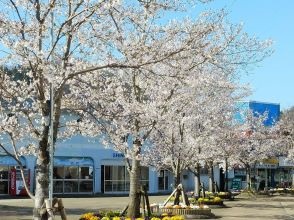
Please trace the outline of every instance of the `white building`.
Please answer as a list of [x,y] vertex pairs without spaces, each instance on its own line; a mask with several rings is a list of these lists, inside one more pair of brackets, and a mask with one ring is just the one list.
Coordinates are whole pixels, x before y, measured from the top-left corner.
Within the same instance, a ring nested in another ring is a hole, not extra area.
[[[54,158],[54,168],[53,172],[54,180],[54,194],[124,194],[128,193],[129,187],[129,176],[126,169],[124,155],[111,149],[106,149],[100,142],[89,141],[86,137],[77,136],[61,143],[57,143]],[[17,170],[15,175],[13,174],[14,169],[17,165],[13,158],[6,155],[0,155],[0,195],[15,194],[23,194],[23,183]],[[168,170],[162,170],[158,172],[154,169],[150,167],[144,167],[141,171],[141,180],[143,184],[147,186],[149,193],[167,193],[172,192],[173,176]],[[22,156],[21,160],[27,171],[26,175],[29,180],[31,190],[34,191],[34,174],[36,157],[32,156]],[[187,171],[182,174],[182,182],[186,190],[194,190],[194,175]],[[208,176],[204,169],[201,179],[205,186],[208,187]],[[219,183],[220,173],[219,169],[215,169],[215,179]]]

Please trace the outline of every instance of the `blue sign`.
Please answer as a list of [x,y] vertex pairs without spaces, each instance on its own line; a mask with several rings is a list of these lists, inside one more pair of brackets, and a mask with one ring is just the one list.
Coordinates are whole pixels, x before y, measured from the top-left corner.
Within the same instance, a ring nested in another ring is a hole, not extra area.
[[113,153],[113,158],[124,158],[125,157],[123,153]]

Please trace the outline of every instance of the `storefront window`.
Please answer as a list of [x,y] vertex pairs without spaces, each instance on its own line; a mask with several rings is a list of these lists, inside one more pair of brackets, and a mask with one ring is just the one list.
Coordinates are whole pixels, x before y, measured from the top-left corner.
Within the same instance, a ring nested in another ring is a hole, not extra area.
[[158,184],[158,189],[164,191],[169,189],[169,185],[168,176],[169,171],[167,170],[161,170],[159,171]]
[[8,194],[9,177],[8,173],[9,169],[9,167],[7,166],[0,166],[0,194]]
[[79,169],[79,173],[80,179],[93,179],[93,168],[91,167],[80,167]]
[[93,166],[55,166],[53,170],[54,182],[54,187],[53,189],[54,193],[93,193]]
[[[125,166],[109,166],[105,165],[104,168],[104,188],[105,192],[125,192],[129,191],[130,187],[130,179],[129,174]],[[149,168],[147,167],[142,167],[140,171],[141,184],[146,186],[148,191],[149,183]]]
[[149,188],[149,168],[147,167],[141,167],[140,172],[140,181],[141,185],[146,187],[147,191]]
[[54,180],[53,183],[53,189],[54,193],[63,193],[64,189],[63,191],[63,180]]
[[80,181],[80,190],[78,191],[83,192],[93,192],[93,182],[91,181]]
[[78,173],[78,167],[74,166],[70,167],[64,167],[64,176],[65,174],[64,178],[67,179],[77,179],[79,178]]
[[76,193],[80,192],[78,190],[79,183],[78,180],[72,181],[66,181],[68,180],[64,181],[64,192],[67,193]]
[[63,179],[64,177],[64,167],[54,167],[53,170],[53,178],[56,179]]

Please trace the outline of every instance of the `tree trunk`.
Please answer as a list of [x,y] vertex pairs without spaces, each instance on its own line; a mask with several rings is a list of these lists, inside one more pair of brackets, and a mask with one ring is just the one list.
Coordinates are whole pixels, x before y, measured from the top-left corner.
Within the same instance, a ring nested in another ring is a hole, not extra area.
[[40,158],[40,154],[39,153],[36,163],[36,174],[35,178],[36,182],[35,195],[35,201],[33,214],[34,220],[47,220],[48,218],[47,213],[45,212],[41,213],[41,208],[44,208],[44,204],[45,198],[48,198],[48,185],[49,181],[48,176],[49,178],[48,162],[45,161],[47,160],[43,160]]
[[195,178],[194,177],[195,182],[195,186],[194,193],[195,197],[200,197],[201,191],[201,183],[200,174],[200,170],[201,168],[199,163],[197,163],[196,170],[195,174],[194,172]]
[[[49,162],[50,158],[49,153],[49,147],[48,143],[49,135],[49,125],[44,125],[41,142],[40,140],[39,145],[39,151],[36,162],[35,179],[36,186],[35,191],[35,201],[33,213],[33,220],[48,220],[49,217],[47,212],[40,209],[45,210],[45,201],[49,196]],[[61,103],[60,97],[55,100],[54,118],[53,129],[53,147],[56,141],[61,111],[60,109]],[[49,108],[44,110],[44,117],[49,117]]]
[[213,161],[209,162],[209,191],[211,192],[215,192],[214,176],[213,162],[211,162]]
[[228,181],[229,183],[228,179],[229,181],[228,176],[228,159],[226,156],[225,161],[225,192],[226,192],[230,191],[228,189]]
[[250,166],[248,165],[246,165],[246,179],[247,189],[250,190],[251,190],[251,181],[250,170]]
[[136,218],[140,217],[140,199],[141,195],[140,190],[139,177],[140,161],[136,159],[139,153],[141,148],[141,144],[139,141],[135,141],[134,144],[134,149],[132,157],[132,165],[130,173],[130,181],[129,204],[128,209],[127,216],[131,218]]
[[175,168],[174,179],[174,188],[176,188],[181,182],[180,174],[181,176],[180,169],[180,159],[177,159],[176,170]]

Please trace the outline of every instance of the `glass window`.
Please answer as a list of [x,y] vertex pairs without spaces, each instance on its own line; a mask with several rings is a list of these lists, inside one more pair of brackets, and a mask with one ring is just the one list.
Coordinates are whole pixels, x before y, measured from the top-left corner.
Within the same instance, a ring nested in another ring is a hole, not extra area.
[[123,166],[113,166],[112,168],[111,179],[114,180],[125,180],[125,167]]
[[77,193],[78,191],[78,181],[64,181],[64,192],[67,193]]
[[105,187],[104,187],[106,192],[110,192],[113,191],[112,188],[112,181],[106,180],[104,182]]
[[93,181],[80,181],[80,190],[78,191],[83,192],[93,192]]
[[8,194],[8,182],[6,179],[5,181],[0,179],[0,194]]
[[149,168],[147,167],[141,167],[140,172],[140,179],[143,180],[149,180]]
[[64,167],[64,178],[67,179],[78,179],[79,175],[78,177],[78,167],[76,166],[71,166],[69,167]]
[[8,173],[9,171],[9,167],[7,166],[0,166],[0,194],[8,194],[9,177]]
[[104,166],[104,176],[105,180],[111,180],[111,167],[109,166]]
[[125,166],[104,166],[104,190],[107,192],[120,192],[127,191],[126,186],[126,170]]
[[9,167],[7,166],[0,166],[0,180],[8,180],[8,175]]
[[169,185],[168,182],[169,184],[168,173],[169,173],[168,170],[161,170],[159,171],[158,184],[158,189],[161,190],[168,190]]
[[54,167],[53,170],[54,180],[54,184],[53,189],[54,193],[92,193],[93,191],[93,167],[91,166],[88,167],[84,166],[81,167],[77,166],[66,166],[62,167],[60,166],[58,167]]
[[80,179],[92,179],[93,177],[93,168],[91,167],[80,167],[79,170],[79,175]]
[[[124,192],[129,191],[130,187],[130,180],[129,173],[127,170],[126,166],[104,166],[104,188],[105,192]],[[147,167],[141,167],[139,175],[140,180],[141,184],[146,186],[148,191],[149,183],[149,168]]]
[[140,172],[140,184],[143,186],[145,186],[147,191],[149,190],[149,168],[147,167],[141,167]]
[[54,180],[53,185],[53,192],[56,193],[63,193],[63,180],[59,181]]
[[63,179],[64,177],[64,167],[54,167],[53,170],[53,178],[56,179]]

